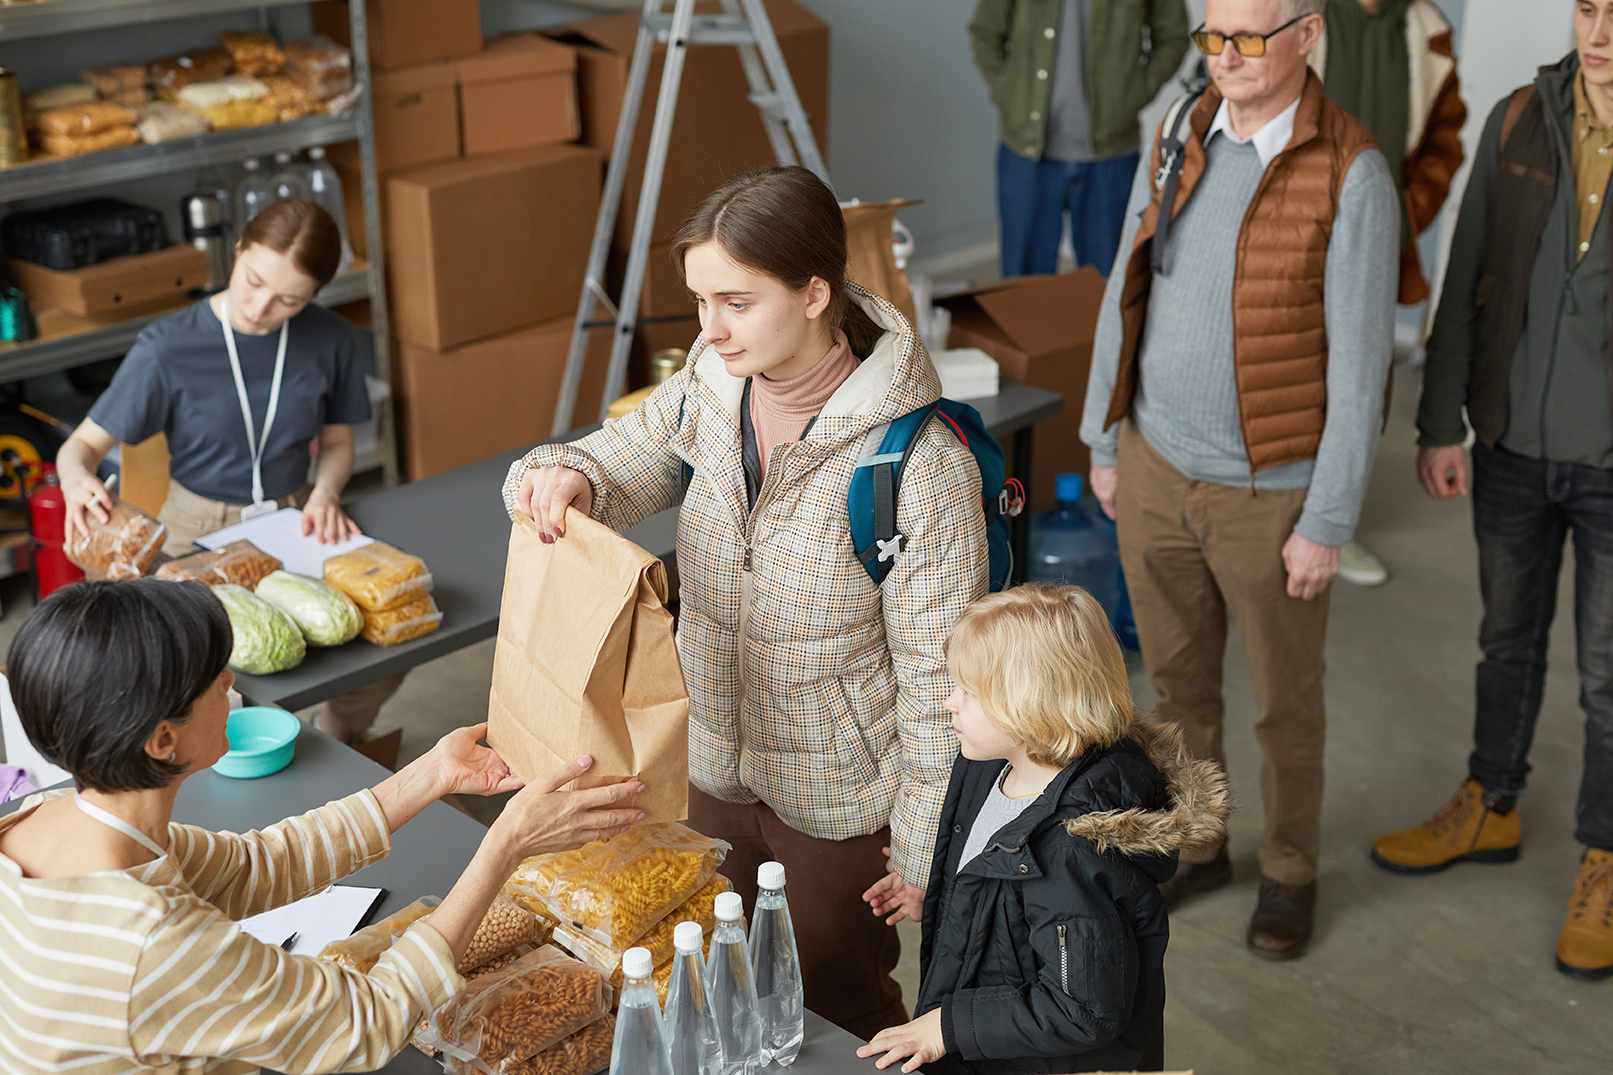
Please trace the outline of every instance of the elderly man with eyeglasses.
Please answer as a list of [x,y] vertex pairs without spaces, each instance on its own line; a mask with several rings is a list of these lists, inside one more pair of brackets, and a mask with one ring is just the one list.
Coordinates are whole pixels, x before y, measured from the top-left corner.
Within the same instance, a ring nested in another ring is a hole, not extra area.
[[[1222,674],[1230,619],[1238,622],[1254,687],[1265,825],[1258,851],[1261,878],[1246,943],[1255,955],[1283,960],[1304,954],[1312,933],[1319,856],[1325,726],[1323,683],[1328,588],[1355,527],[1384,416],[1402,224],[1390,168],[1368,129],[1328,100],[1305,59],[1324,33],[1323,0],[1208,0],[1205,23],[1192,37],[1207,57],[1213,84],[1200,96],[1173,105],[1134,183],[1120,261],[1109,282],[1097,330],[1081,435],[1092,451],[1092,486],[1105,510],[1115,518],[1144,658],[1157,692],[1159,716],[1182,725],[1191,751],[1224,766]],[[1225,845],[1184,851],[1177,875],[1163,886],[1168,905],[1229,883],[1232,868]]]

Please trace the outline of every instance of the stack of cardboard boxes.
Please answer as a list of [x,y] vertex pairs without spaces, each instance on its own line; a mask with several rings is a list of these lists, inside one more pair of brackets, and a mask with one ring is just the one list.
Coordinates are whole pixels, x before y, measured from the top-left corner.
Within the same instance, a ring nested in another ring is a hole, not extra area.
[[[535,443],[550,433],[600,198],[604,169],[621,111],[638,24],[637,14],[602,17],[548,32],[482,41],[477,0],[370,0],[368,7],[377,160],[382,189],[401,467],[411,480]],[[642,327],[635,343],[640,377],[647,353],[664,346],[688,347],[699,325],[669,255],[671,239],[686,212],[731,174],[773,163],[772,151],[733,48],[691,49],[684,76],[640,317],[660,319]],[[768,0],[767,7],[821,148],[826,145],[828,27],[793,0]],[[614,242],[614,271],[625,264],[660,74],[660,56],[654,63]],[[572,425],[594,422],[600,407],[610,334],[598,331],[592,341]],[[364,253],[358,153],[355,144],[331,151],[344,182],[355,248]],[[347,40],[347,3],[326,0],[313,5],[316,30]]]

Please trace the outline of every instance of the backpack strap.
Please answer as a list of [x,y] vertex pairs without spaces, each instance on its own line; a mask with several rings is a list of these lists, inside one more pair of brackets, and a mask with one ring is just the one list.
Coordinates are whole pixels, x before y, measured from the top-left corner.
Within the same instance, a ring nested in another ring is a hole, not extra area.
[[1159,139],[1160,165],[1155,177],[1155,185],[1162,190],[1155,234],[1152,240],[1152,272],[1156,275],[1164,275],[1165,250],[1168,243],[1171,219],[1185,161],[1184,124],[1190,121],[1193,106],[1199,99],[1201,93],[1191,93],[1179,98],[1170,108],[1161,126]]
[[862,453],[854,469],[871,468],[874,528],[872,540],[857,552],[858,559],[877,581],[882,581],[902,548],[905,538],[897,529],[896,520],[898,491],[903,470],[924,428],[940,407],[938,400],[889,424],[873,428],[864,440]]
[[1536,93],[1534,84],[1530,83],[1513,92],[1503,119],[1498,146],[1498,150],[1506,147],[1512,133],[1520,119],[1525,108]]
[[748,508],[754,510],[762,482],[762,466],[751,414],[752,378],[746,377],[740,407],[740,425],[742,440],[742,461],[745,479]]

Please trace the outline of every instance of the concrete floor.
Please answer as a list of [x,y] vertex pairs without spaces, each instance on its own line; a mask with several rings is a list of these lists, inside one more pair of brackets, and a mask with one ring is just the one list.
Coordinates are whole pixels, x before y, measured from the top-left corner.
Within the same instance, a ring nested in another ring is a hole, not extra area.
[[[1247,954],[1242,941],[1259,879],[1253,850],[1261,827],[1252,697],[1236,638],[1227,671],[1227,744],[1237,805],[1231,821],[1235,884],[1187,906],[1176,915],[1168,959],[1167,1066],[1212,1075],[1519,1072],[1584,1075],[1613,1070],[1613,982],[1585,985],[1556,973],[1551,961],[1581,852],[1571,837],[1582,741],[1569,615],[1559,615],[1546,697],[1532,756],[1536,779],[1522,802],[1525,855],[1513,866],[1462,866],[1433,877],[1406,878],[1379,871],[1366,856],[1375,835],[1424,819],[1456,789],[1469,747],[1479,597],[1467,502],[1434,503],[1414,483],[1412,422],[1420,378],[1400,369],[1393,411],[1358,536],[1390,564],[1394,577],[1381,589],[1335,586],[1328,656],[1329,772],[1317,937],[1307,958],[1288,964],[1267,964]],[[404,728],[403,758],[415,757],[450,726],[483,720],[493,655],[490,641],[419,668],[381,715],[376,731]],[[0,646],[7,643],[27,605],[24,585],[0,582]],[[904,924],[904,959],[898,973],[910,1002],[917,984],[917,931]],[[1132,683],[1139,707],[1149,707],[1153,692],[1136,664]],[[467,801],[485,820],[497,804]],[[1564,588],[1560,607],[1571,609],[1571,592]]]

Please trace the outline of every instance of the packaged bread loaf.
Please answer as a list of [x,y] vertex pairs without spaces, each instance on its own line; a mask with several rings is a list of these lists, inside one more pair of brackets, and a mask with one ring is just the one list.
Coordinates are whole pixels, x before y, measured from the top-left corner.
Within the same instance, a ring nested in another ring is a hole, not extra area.
[[480,975],[464,991],[434,1013],[416,1039],[456,1061],[492,1075],[503,1075],[609,1013],[614,994],[598,970],[565,955],[553,946],[545,946],[493,973]]
[[39,141],[40,148],[49,155],[59,157],[77,157],[92,153],[134,145],[140,141],[139,133],[134,126],[117,126],[103,129],[89,135],[65,135],[41,134]]
[[444,617],[428,593],[411,603],[380,611],[363,610],[362,636],[369,642],[379,645],[395,645],[421,637],[436,631]]
[[103,101],[112,104],[138,111],[139,108],[151,100],[151,95],[143,86],[132,89],[120,91],[114,94],[102,96]]
[[42,113],[37,117],[36,126],[42,134],[61,136],[86,136],[103,130],[122,126],[131,128],[137,119],[136,113],[126,108],[111,104],[98,102],[57,109]]
[[252,32],[224,32],[219,35],[220,44],[229,54],[235,70],[241,74],[255,76],[280,73],[286,60],[285,54],[273,39],[263,34]]
[[330,943],[319,953],[319,957],[367,974],[398,937],[417,921],[430,913],[442,902],[437,896],[427,896],[416,900],[398,912],[347,937]]
[[432,579],[423,560],[385,543],[377,541],[324,560],[324,579],[344,592],[364,611],[377,612],[415,603],[432,590]]
[[286,75],[322,102],[349,92],[352,88],[351,52],[322,35],[297,39],[286,46]]
[[322,112],[324,106],[305,88],[283,75],[268,75],[260,78],[268,92],[263,100],[276,110],[277,120],[284,121]]
[[231,61],[228,52],[220,48],[208,48],[197,50],[178,56],[151,62],[147,66],[148,79],[159,97],[165,100],[174,100],[180,91],[191,84],[219,79],[230,73]]
[[145,65],[115,65],[80,71],[80,81],[92,87],[101,99],[109,99],[127,91],[136,90],[144,91],[147,75]]
[[142,141],[153,144],[177,138],[190,137],[204,133],[211,127],[206,117],[198,112],[164,101],[146,103],[135,110],[138,117],[136,128]]
[[180,104],[204,110],[235,101],[254,100],[266,97],[269,88],[258,78],[239,75],[232,75],[224,78],[191,84],[179,91],[176,99]]
[[68,83],[23,96],[23,108],[30,128],[37,129],[37,118],[40,114],[58,109],[93,103],[98,100],[98,95],[93,87],[83,83]]
[[558,919],[594,939],[623,951],[710,881],[730,849],[730,844],[701,835],[678,822],[643,822],[609,841],[605,848],[554,881],[548,901]]
[[124,580],[142,577],[150,572],[167,534],[166,526],[153,516],[125,501],[117,500],[110,511],[109,522],[100,522],[92,512],[85,512],[88,534],[78,530],[63,549],[70,560],[84,570],[87,578],[99,580]]
[[267,575],[281,569],[282,565],[278,559],[260,550],[249,541],[241,540],[229,544],[217,551],[204,551],[170,561],[162,565],[156,572],[157,577],[173,581],[192,579],[211,586],[229,582],[253,591]]

